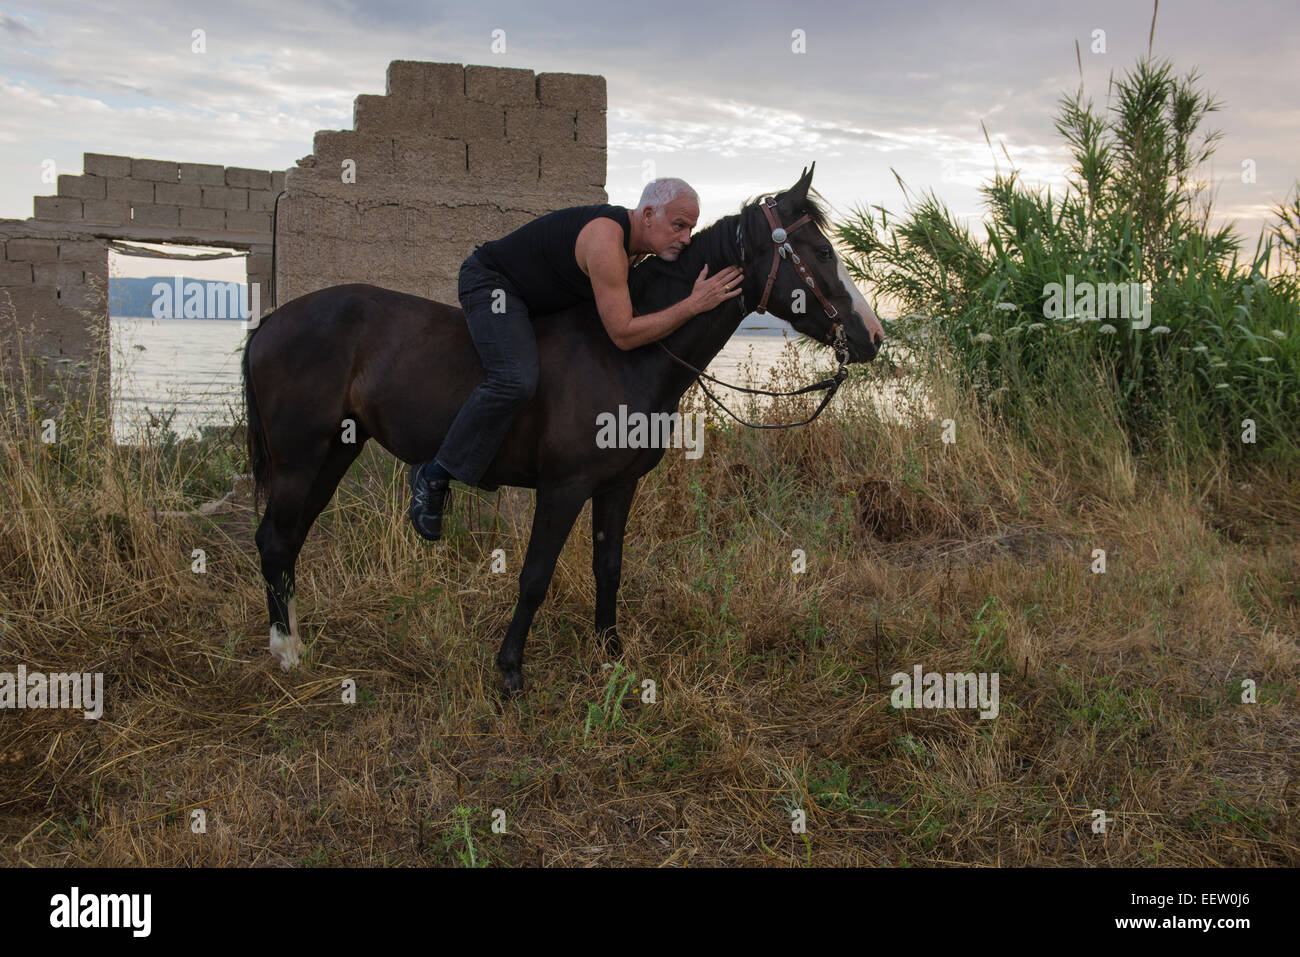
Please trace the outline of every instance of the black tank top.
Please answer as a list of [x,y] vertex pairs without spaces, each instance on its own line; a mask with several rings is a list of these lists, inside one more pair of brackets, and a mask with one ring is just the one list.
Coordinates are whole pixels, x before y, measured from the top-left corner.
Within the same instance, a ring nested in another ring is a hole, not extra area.
[[581,302],[593,302],[595,297],[589,277],[578,266],[575,256],[575,245],[578,233],[595,218],[608,218],[618,223],[624,230],[624,251],[630,255],[630,216],[627,208],[606,204],[565,208],[542,216],[503,237],[477,247],[475,253],[484,266],[499,273],[512,283],[534,317],[558,311]]

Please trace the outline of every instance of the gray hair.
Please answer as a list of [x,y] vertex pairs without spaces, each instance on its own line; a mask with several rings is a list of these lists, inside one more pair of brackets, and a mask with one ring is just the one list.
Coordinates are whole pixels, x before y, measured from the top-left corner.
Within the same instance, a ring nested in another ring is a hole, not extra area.
[[636,208],[637,212],[648,207],[661,210],[675,199],[685,196],[699,205],[699,197],[695,190],[682,179],[669,177],[656,179],[646,185]]

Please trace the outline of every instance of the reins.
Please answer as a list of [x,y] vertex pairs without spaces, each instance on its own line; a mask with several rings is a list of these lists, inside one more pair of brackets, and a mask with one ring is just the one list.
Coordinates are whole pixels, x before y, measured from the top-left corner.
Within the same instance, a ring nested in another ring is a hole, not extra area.
[[[677,356],[660,339],[658,347],[675,362],[694,373],[701,388],[709,399],[735,420],[745,426],[756,429],[786,429],[809,424],[821,414],[847,376],[848,353],[843,324],[839,321],[837,312],[817,287],[811,272],[795,253],[787,238],[788,234],[811,220],[807,213],[787,229],[781,226],[775,214],[775,199],[769,196],[761,206],[771,228],[774,244],[773,259],[761,300],[754,312],[767,313],[767,303],[781,260],[788,257],[800,276],[811,289],[832,322],[832,344],[839,366],[833,375],[816,383],[791,392],[776,392],[728,384],[704,372]],[[812,415],[802,421],[784,424],[762,424],[745,421],[725,406],[704,383],[704,379],[740,392],[774,397],[791,397],[818,391],[827,392]],[[746,258],[742,231],[743,214],[737,224],[736,239],[740,251],[742,267]],[[742,292],[737,298],[742,319],[748,314]]]

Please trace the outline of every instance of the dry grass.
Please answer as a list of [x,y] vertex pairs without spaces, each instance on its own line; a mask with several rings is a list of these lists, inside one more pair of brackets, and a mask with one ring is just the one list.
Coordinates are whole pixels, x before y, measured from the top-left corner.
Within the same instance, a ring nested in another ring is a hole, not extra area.
[[[642,485],[631,518],[620,613],[627,678],[593,646],[589,519],[575,528],[527,646],[525,698],[503,705],[493,657],[512,608],[531,508],[526,493],[455,495],[449,540],[426,548],[405,525],[406,492],[397,462],[369,448],[311,534],[298,567],[297,610],[309,648],[301,670],[282,675],[270,656],[249,500],[214,516],[167,515],[207,500],[237,446],[113,449],[68,419],[61,444],[46,447],[23,410],[10,409],[0,440],[0,670],[103,671],[108,705],[99,722],[63,711],[0,711],[0,864],[87,865],[1256,865],[1300,863],[1294,780],[1300,758],[1300,603],[1297,486],[1283,475],[1149,474],[1104,427],[1082,441],[1065,433],[1028,451],[932,376],[934,415],[885,425],[859,387],[810,428],[780,434],[714,429],[698,462],[673,452]],[[920,665],[931,671],[998,670],[1002,713],[992,722],[963,710],[902,711],[890,707],[890,675]],[[1242,679],[1257,682],[1259,703],[1240,703]],[[955,420],[957,443],[941,442],[939,418]],[[794,808],[807,812],[807,835],[791,833]],[[490,571],[493,549],[505,549],[508,573]],[[806,551],[807,573],[791,574],[792,550]],[[206,811],[207,833],[190,832],[192,810]],[[1106,574],[1090,573],[1095,548],[1106,549]],[[195,548],[206,551],[206,574],[190,571]],[[1092,831],[1094,808],[1111,818],[1104,834]],[[345,679],[358,686],[357,703],[341,703]],[[656,702],[641,702],[642,680],[655,681]],[[496,808],[505,811],[506,834],[490,829]]]

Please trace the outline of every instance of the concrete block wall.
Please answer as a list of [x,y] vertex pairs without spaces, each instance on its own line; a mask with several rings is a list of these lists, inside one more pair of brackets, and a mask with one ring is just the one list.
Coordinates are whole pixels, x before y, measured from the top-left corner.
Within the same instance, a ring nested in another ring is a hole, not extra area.
[[361,94],[354,101],[353,130],[317,132],[313,152],[288,171],[278,227],[278,301],[282,303],[320,288],[343,282],[367,282],[456,304],[456,278],[462,260],[479,244],[505,234],[539,215],[567,206],[606,201],[605,78],[574,74],[534,74],[531,70],[416,61],[394,61],[388,65],[385,95]]
[[[276,197],[284,188],[285,172],[85,152],[82,175],[59,175],[56,195],[35,197],[32,224],[46,224],[80,232],[86,240],[122,239],[168,243],[226,246],[250,251],[247,261],[248,281],[261,284],[263,312],[269,311],[271,302],[272,218]],[[172,272],[177,266],[160,260],[160,270]],[[48,274],[38,275],[37,284],[48,284]]]
[[[107,291],[108,261],[106,244],[77,230],[36,229],[22,220],[0,220],[0,347],[0,365],[9,383],[22,381],[18,347],[28,359],[37,361],[47,374],[64,379],[69,396],[89,397],[81,383],[90,381],[92,367],[102,359],[101,349],[108,341]],[[109,383],[106,366],[101,365],[98,382],[100,407],[106,409]],[[43,393],[31,397],[40,409],[48,409],[62,397]]]
[[196,231],[214,241],[216,233],[255,234],[269,238],[275,196],[284,186],[284,173],[217,165],[146,159],[85,152],[82,175],[59,175],[56,195],[34,198],[35,221],[85,225],[98,234],[105,231],[96,227],[134,227]]
[[[354,102],[353,130],[317,132],[312,153],[286,172],[86,152],[81,175],[59,175],[54,195],[36,197],[31,220],[0,220],[0,363],[13,364],[20,330],[25,354],[66,370],[98,364],[102,397],[107,396],[107,242],[114,239],[248,249],[248,280],[261,283],[263,312],[271,308],[272,210],[282,189],[276,245],[279,303],[332,284],[364,281],[456,304],[456,278],[461,262],[474,248],[558,207],[606,201],[606,90],[604,77],[422,61],[392,61],[383,95],[361,94]],[[343,182],[344,162],[355,171],[355,182]]]

